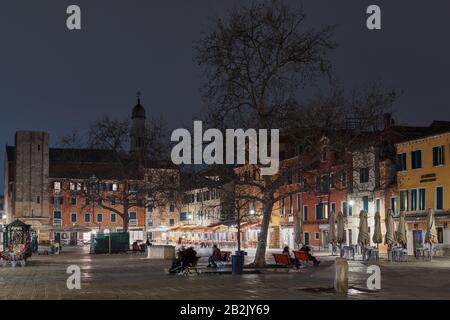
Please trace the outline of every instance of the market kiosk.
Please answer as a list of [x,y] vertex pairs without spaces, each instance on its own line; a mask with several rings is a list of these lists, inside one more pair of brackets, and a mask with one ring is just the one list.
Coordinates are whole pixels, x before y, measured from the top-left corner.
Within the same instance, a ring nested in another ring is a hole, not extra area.
[[31,257],[32,253],[31,246],[31,232],[30,225],[28,225],[19,220],[16,220],[10,224],[5,226],[3,235],[4,239],[3,244],[3,252],[1,252],[1,256],[0,261],[3,267],[10,263],[14,268],[18,262],[21,266],[25,266],[27,258]]

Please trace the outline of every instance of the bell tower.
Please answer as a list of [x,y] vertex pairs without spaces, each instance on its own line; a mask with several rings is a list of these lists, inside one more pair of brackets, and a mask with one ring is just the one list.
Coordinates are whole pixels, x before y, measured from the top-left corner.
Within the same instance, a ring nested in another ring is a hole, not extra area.
[[144,107],[141,105],[140,98],[141,95],[139,91],[137,94],[137,102],[136,106],[132,109],[132,123],[130,135],[130,153],[135,154],[143,154],[145,150],[145,127],[146,113]]

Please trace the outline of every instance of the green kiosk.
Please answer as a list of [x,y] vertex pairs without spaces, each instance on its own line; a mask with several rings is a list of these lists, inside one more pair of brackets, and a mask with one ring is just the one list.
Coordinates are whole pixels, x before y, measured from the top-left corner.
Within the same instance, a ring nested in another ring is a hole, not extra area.
[[32,255],[31,244],[31,230],[30,225],[28,225],[19,220],[16,220],[10,224],[5,226],[3,232],[3,252],[1,252],[1,265],[6,266],[9,262],[14,268],[18,262],[20,265],[25,266],[27,258],[28,258]]

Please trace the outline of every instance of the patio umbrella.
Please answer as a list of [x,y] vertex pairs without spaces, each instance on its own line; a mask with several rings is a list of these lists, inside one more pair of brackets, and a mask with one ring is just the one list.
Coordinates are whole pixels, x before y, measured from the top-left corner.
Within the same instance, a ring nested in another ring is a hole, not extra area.
[[342,212],[340,210],[337,215],[337,241],[340,245],[341,244],[345,242],[345,238],[344,221],[344,217]]
[[368,230],[367,213],[363,210],[360,211],[359,231],[358,238],[358,242],[363,248],[368,244],[370,243],[369,235]]
[[432,209],[428,209],[427,211],[426,226],[427,232],[426,230],[425,241],[426,243],[430,243],[430,245],[437,242],[437,233],[435,223],[435,217],[434,210]]
[[407,245],[407,243],[406,226],[405,213],[404,211],[400,213],[400,217],[397,234],[397,242],[402,245],[405,246]]
[[299,212],[297,212],[295,224],[295,242],[298,246],[300,248],[303,241],[302,235],[303,231],[303,227],[301,213]]
[[391,209],[389,209],[386,215],[385,219],[386,229],[385,240],[385,244],[389,246],[393,245],[395,242],[395,237],[394,233],[395,231],[395,227]]
[[376,211],[374,219],[375,221],[373,239],[372,237],[373,242],[377,244],[377,245],[382,242],[381,222],[381,220],[380,213]]
[[335,213],[336,212],[332,211],[329,216],[329,243],[334,244],[336,243],[336,234],[335,217]]

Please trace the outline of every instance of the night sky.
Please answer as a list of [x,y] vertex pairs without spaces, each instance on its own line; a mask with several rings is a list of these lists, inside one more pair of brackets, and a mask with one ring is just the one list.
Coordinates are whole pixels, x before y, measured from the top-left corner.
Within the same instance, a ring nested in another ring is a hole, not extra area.
[[[74,127],[84,128],[92,121],[106,114],[116,117],[127,117],[135,103],[136,90],[142,91],[142,102],[148,112],[156,117],[163,116],[171,126],[190,125],[189,119],[201,112],[202,106],[199,90],[203,82],[200,71],[194,62],[193,42],[200,38],[202,30],[208,30],[214,17],[223,15],[238,1],[224,0],[49,0],[0,0],[0,142],[12,144],[15,130],[44,130],[50,132],[51,144]],[[336,38],[339,48],[332,53],[336,74],[346,89],[375,80],[382,80],[386,86],[401,89],[404,93],[395,106],[397,122],[426,126],[433,119],[450,120],[448,97],[450,70],[450,46],[447,21],[450,14],[450,1],[372,0],[304,0],[303,4],[311,26],[337,25]],[[382,31],[369,31],[366,27],[366,7],[371,4],[378,4],[382,10]],[[66,27],[66,7],[71,4],[80,5],[82,12],[82,31],[69,31]],[[0,158],[4,158],[4,147],[1,147]]]

